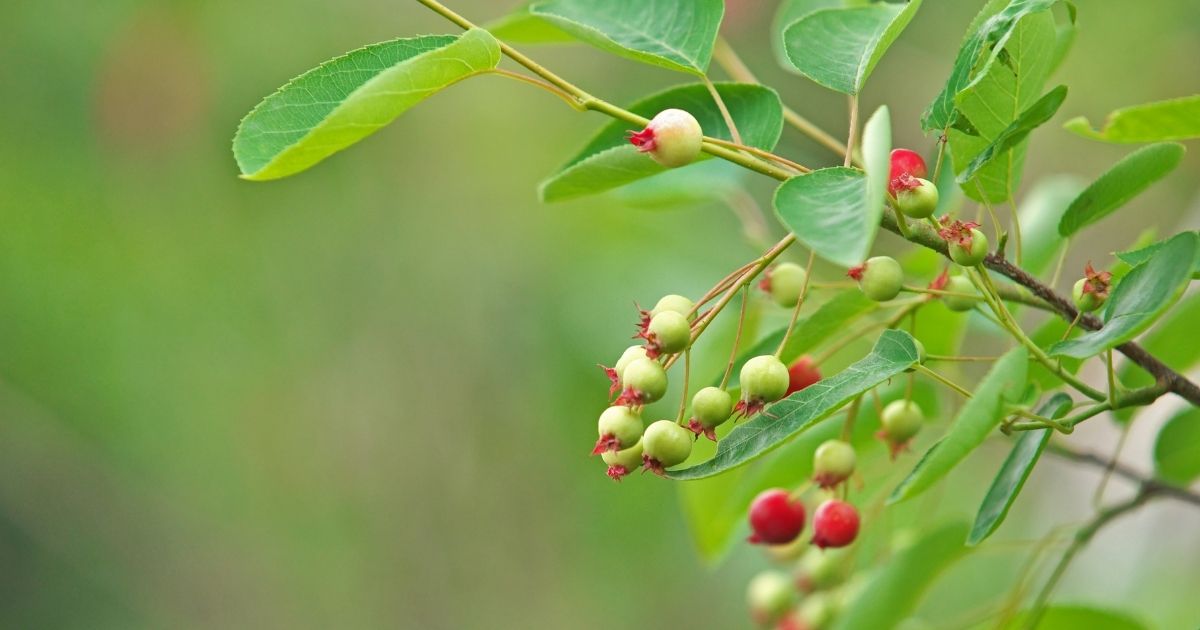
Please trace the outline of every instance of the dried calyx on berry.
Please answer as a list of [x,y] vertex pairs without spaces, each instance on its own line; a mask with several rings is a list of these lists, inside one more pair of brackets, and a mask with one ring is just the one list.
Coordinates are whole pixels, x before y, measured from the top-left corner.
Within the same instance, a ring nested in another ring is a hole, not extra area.
[[692,163],[700,154],[703,141],[703,132],[699,123],[690,113],[679,109],[667,109],[656,115],[642,131],[629,133],[629,140],[641,152],[646,153],[657,162],[667,167],[677,167]]
[[1073,288],[1073,296],[1076,307],[1083,312],[1092,312],[1102,307],[1109,297],[1112,278],[1112,273],[1108,271],[1097,272],[1089,261],[1085,267],[1085,277],[1077,281]]
[[[972,310],[979,300],[963,295],[944,295],[941,300],[950,311],[963,312]],[[957,275],[949,277],[943,290],[949,293],[978,295],[973,284],[964,276]]]
[[979,224],[974,222],[954,220],[949,217],[943,217],[940,222],[939,236],[947,242],[949,255],[954,262],[965,267],[971,267],[976,266],[983,262],[987,254],[988,241],[985,235],[978,228]]
[[666,392],[668,383],[666,373],[662,365],[656,360],[645,357],[633,359],[621,373],[622,391],[615,404],[635,407],[651,403],[661,399]]
[[890,158],[890,167],[888,189],[888,194],[894,197],[903,184],[899,180],[905,177],[924,178],[928,174],[926,163],[918,153],[907,149],[898,148],[891,151]]
[[905,449],[910,441],[920,430],[924,421],[924,414],[920,407],[914,400],[897,400],[888,404],[883,410],[880,417],[881,429],[877,436],[888,445],[893,459],[901,451]]
[[607,408],[600,416],[598,422],[598,429],[599,437],[592,454],[615,452],[631,447],[641,438],[643,430],[643,422],[640,414],[628,407],[618,405]]
[[694,437],[690,431],[670,420],[659,420],[647,427],[642,438],[643,455],[642,460],[644,468],[661,476],[665,474],[665,469],[680,464],[690,456]]
[[813,481],[823,488],[830,488],[836,486],[846,480],[853,474],[856,464],[856,454],[854,448],[847,442],[840,440],[832,439],[824,442],[815,450],[813,461]]
[[697,391],[692,400],[692,416],[687,427],[697,435],[704,435],[712,441],[716,441],[715,428],[725,422],[731,417],[734,403],[730,393],[718,387],[708,386]]
[[885,256],[877,256],[869,259],[862,264],[849,270],[846,275],[858,282],[861,290],[869,298],[875,301],[887,301],[896,297],[902,289],[904,276],[902,267],[895,259]]
[[794,392],[802,390],[815,383],[821,380],[822,376],[817,366],[809,355],[805,355],[800,358],[788,368],[789,378],[789,384],[785,396],[789,396]]
[[937,187],[930,181],[910,175],[903,175],[892,181],[895,188],[895,199],[896,209],[906,216],[916,219],[922,219],[932,216],[937,208],[939,198]]
[[795,307],[802,295],[807,278],[807,273],[804,268],[795,263],[783,262],[766,271],[758,286],[763,290],[768,293],[776,304],[785,307]]
[[757,495],[750,506],[749,515],[749,522],[752,532],[748,541],[754,544],[762,544],[777,545],[789,543],[797,538],[803,530],[806,515],[803,503],[798,499],[794,499],[787,490],[780,488],[764,490]]
[[607,466],[606,475],[615,481],[619,481],[642,465],[643,459],[643,450],[640,440],[631,447],[617,451],[605,451],[600,455]]
[[814,513],[813,522],[813,544],[821,548],[835,548],[844,547],[850,544],[856,539],[859,527],[859,514],[854,506],[846,502],[835,499],[830,499],[821,504]]
[[785,396],[790,382],[788,368],[774,355],[763,355],[749,359],[743,366],[740,372],[740,385],[742,392],[742,397],[735,407],[735,412],[744,417],[750,417],[762,411],[766,405],[779,400]]
[[746,596],[751,615],[755,623],[765,626],[774,623],[779,620],[791,610],[795,602],[796,594],[791,582],[785,574],[774,571],[767,571],[757,575],[748,583]]
[[610,397],[621,390],[623,372],[629,364],[636,359],[647,357],[645,348],[639,345],[627,347],[613,367],[599,366],[603,369],[611,384],[609,393]]
[[664,311],[653,316],[645,331],[638,335],[646,340],[645,350],[646,356],[652,359],[664,354],[672,354],[680,352],[687,348],[690,343],[691,331],[689,322],[685,316],[674,311]]

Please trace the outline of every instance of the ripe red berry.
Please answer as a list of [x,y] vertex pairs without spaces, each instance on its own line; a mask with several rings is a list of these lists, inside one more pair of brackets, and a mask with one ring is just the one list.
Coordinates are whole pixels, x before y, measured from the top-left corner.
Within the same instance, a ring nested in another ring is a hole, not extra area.
[[752,531],[749,542],[756,544],[784,544],[792,541],[798,537],[803,529],[805,521],[805,509],[802,502],[791,497],[789,492],[783,489],[770,489],[760,493],[752,502],[749,513],[749,521]]
[[852,504],[831,498],[819,506],[814,513],[813,526],[814,534],[812,543],[821,548],[835,548],[847,546],[853,542],[857,536],[859,525],[859,514]]
[[901,184],[898,180],[905,176],[923,178],[927,175],[927,165],[921,156],[915,152],[907,149],[894,149],[891,153],[888,193],[894,197]]
[[817,366],[808,355],[801,357],[788,368],[789,378],[789,384],[785,397],[803,389],[821,380],[822,376]]

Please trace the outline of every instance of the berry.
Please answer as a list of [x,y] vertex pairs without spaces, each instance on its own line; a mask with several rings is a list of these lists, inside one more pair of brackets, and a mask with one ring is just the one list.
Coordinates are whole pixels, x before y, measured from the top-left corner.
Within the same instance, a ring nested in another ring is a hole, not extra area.
[[632,446],[623,450],[615,451],[606,451],[601,454],[602,459],[607,466],[606,474],[615,481],[619,481],[625,476],[640,467],[642,463],[643,450],[640,440]]
[[773,301],[777,304],[784,307],[795,307],[803,292],[807,277],[807,273],[804,268],[797,264],[789,262],[784,262],[767,271],[759,286],[770,295]]
[[689,422],[688,428],[697,435],[703,434],[711,440],[716,441],[715,428],[730,418],[733,408],[732,396],[726,391],[718,387],[708,386],[697,391],[692,400],[692,418]]
[[630,362],[636,359],[647,357],[645,347],[638,345],[627,347],[613,367],[600,366],[605,372],[611,383],[609,394],[610,396],[620,390],[621,386],[623,372]]
[[646,346],[646,355],[650,358],[655,358],[661,354],[673,354],[686,349],[690,342],[691,331],[689,323],[685,316],[674,311],[664,311],[653,316],[643,336],[647,341]]
[[927,166],[922,157],[916,152],[906,149],[894,149],[891,153],[888,192],[892,197],[896,195],[898,188],[901,184],[897,180],[905,176],[917,178],[924,178],[927,174]]
[[828,488],[833,487],[849,478],[855,470],[856,460],[855,450],[849,443],[835,439],[823,442],[814,453],[813,467],[814,473],[813,479],[821,488]]
[[1076,307],[1083,312],[1091,312],[1100,308],[1106,301],[1109,296],[1112,277],[1112,273],[1107,271],[1097,272],[1089,262],[1085,268],[1085,277],[1076,282],[1073,289],[1073,296]]
[[790,380],[787,367],[774,355],[763,355],[749,359],[743,366],[740,372],[740,383],[742,391],[742,398],[735,407],[735,411],[744,417],[749,417],[761,411],[766,405],[782,398],[787,392]]
[[768,625],[780,619],[792,608],[796,594],[791,582],[786,575],[773,571],[766,571],[755,576],[748,584],[746,598],[751,615],[755,622],[762,625]]
[[703,139],[703,132],[699,123],[690,113],[679,109],[667,109],[656,115],[645,129],[639,132],[631,132],[628,137],[639,152],[648,153],[650,157],[660,164],[670,168],[683,166],[692,162],[700,155]]
[[857,510],[851,504],[835,499],[829,499],[819,506],[814,513],[813,524],[814,535],[812,543],[821,548],[838,548],[847,546],[855,540],[859,527],[859,518]]
[[899,294],[903,284],[903,269],[895,259],[885,256],[877,256],[869,259],[860,266],[850,269],[847,275],[859,282],[860,288],[864,294],[872,300],[881,302],[891,300]]
[[981,264],[987,255],[988,241],[985,235],[977,229],[979,224],[972,222],[966,222],[954,220],[944,216],[940,221],[941,228],[937,232],[947,243],[950,257],[955,263],[965,267],[971,267]]
[[846,551],[834,549],[830,550],[824,550],[811,548],[801,559],[797,570],[796,581],[797,588],[804,592],[810,592],[820,590],[827,590],[841,584],[845,579],[850,568]]
[[[917,353],[917,360],[916,365],[922,365],[927,361],[927,356],[925,348],[923,344],[919,339],[913,338],[913,343]],[[914,366],[906,369],[905,372],[913,372],[917,368]]]
[[800,357],[788,370],[789,376],[789,385],[784,397],[789,396],[793,393],[801,390],[821,380],[822,376],[819,370],[808,355]]
[[889,445],[893,457],[907,446],[908,442],[919,432],[924,421],[924,415],[919,405],[911,400],[897,400],[890,403],[883,409],[880,419],[882,429],[878,435]]
[[676,465],[686,460],[690,455],[694,436],[689,430],[670,420],[659,420],[647,427],[642,438],[643,458],[643,464],[646,469],[660,475],[665,474],[665,469]]
[[657,401],[665,394],[667,387],[667,375],[661,364],[653,359],[643,357],[632,360],[620,374],[623,388],[621,395],[615,403],[622,405],[635,406],[645,405]]
[[613,406],[606,409],[599,417],[598,426],[599,437],[592,454],[598,454],[606,452],[614,452],[631,447],[642,437],[643,423],[640,414],[624,406]]
[[832,594],[824,593],[812,593],[803,599],[796,614],[802,624],[802,628],[809,630],[816,630],[827,627],[833,619],[837,611],[836,601]]
[[933,215],[938,205],[938,189],[931,181],[911,176],[901,176],[900,181],[901,187],[896,190],[895,195],[897,209],[906,216],[916,219],[923,219]]
[[798,537],[802,531],[805,521],[805,509],[801,501],[792,499],[789,493],[783,489],[769,489],[758,494],[751,504],[749,512],[749,521],[752,533],[748,540],[754,544],[767,544],[776,545],[789,543]]
[[[948,280],[944,288],[946,292],[977,295],[974,285],[965,276],[952,276]],[[952,311],[959,312],[963,312],[972,310],[979,300],[954,295],[944,295],[942,300],[946,307]]]
[[651,317],[657,316],[659,314],[666,311],[672,311],[677,313],[686,317],[690,316],[694,307],[694,303],[689,298],[679,295],[673,294],[669,294],[660,299],[649,313]]

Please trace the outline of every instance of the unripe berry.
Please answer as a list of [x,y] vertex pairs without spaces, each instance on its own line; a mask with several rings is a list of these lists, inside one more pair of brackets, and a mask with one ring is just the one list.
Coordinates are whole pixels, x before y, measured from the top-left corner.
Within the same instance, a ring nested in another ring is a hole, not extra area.
[[1083,312],[1091,312],[1100,308],[1106,301],[1109,295],[1112,277],[1112,273],[1107,271],[1097,272],[1089,261],[1085,268],[1085,277],[1081,279],[1074,285],[1073,292],[1074,301],[1078,309]]
[[1104,302],[1091,293],[1083,293],[1087,280],[1084,278],[1078,280],[1075,284],[1072,291],[1073,299],[1077,309],[1083,312],[1091,312],[1097,310]]
[[883,410],[880,418],[881,426],[879,437],[889,445],[893,457],[907,446],[908,442],[919,432],[924,421],[924,413],[914,400],[897,400],[888,404]]
[[927,166],[922,157],[916,152],[906,149],[893,149],[890,155],[890,168],[888,190],[889,195],[895,196],[901,183],[896,180],[906,176],[917,178],[924,178],[927,174]]
[[877,256],[869,259],[861,265],[850,270],[847,275],[859,282],[860,289],[869,298],[875,301],[887,301],[893,299],[900,293],[904,278],[903,269],[895,259],[885,256]]
[[693,416],[687,427],[697,435],[703,434],[711,440],[716,441],[715,428],[729,419],[733,410],[733,400],[731,395],[726,391],[718,387],[708,386],[697,391],[692,400],[692,412]]
[[937,207],[939,197],[937,187],[930,181],[916,177],[901,178],[904,186],[897,190],[895,194],[897,209],[906,216],[916,219],[923,219],[933,215]]
[[830,499],[819,506],[814,513],[813,526],[814,534],[812,543],[821,548],[837,548],[846,546],[852,543],[857,536],[859,525],[859,515],[853,505],[836,499]]
[[679,109],[667,109],[656,115],[644,130],[628,134],[630,142],[636,146],[639,152],[648,153],[650,157],[660,164],[667,167],[678,167],[691,163],[700,155],[703,139],[703,132],[699,123],[690,113]]
[[789,385],[784,397],[789,396],[794,392],[802,390],[815,383],[821,380],[822,376],[816,365],[808,355],[805,355],[800,358],[788,368],[789,376]]
[[665,469],[683,462],[690,456],[694,436],[689,430],[670,420],[659,420],[647,427],[642,438],[643,456],[643,464],[645,468],[661,476],[665,473]]
[[786,394],[790,381],[788,369],[779,359],[772,355],[764,355],[750,358],[743,366],[740,372],[740,384],[742,391],[742,398],[735,408],[740,414],[747,417],[756,414],[768,404],[779,400]]
[[604,463],[608,466],[606,474],[615,481],[620,481],[622,477],[631,473],[642,465],[643,449],[640,440],[631,447],[618,451],[606,451],[601,454]]
[[599,366],[603,369],[611,384],[609,394],[610,396],[621,390],[623,372],[630,362],[636,359],[646,357],[646,349],[642,346],[638,345],[628,347],[622,354],[613,367]]
[[769,489],[758,494],[750,506],[749,521],[752,532],[748,540],[752,543],[776,545],[789,543],[798,537],[803,529],[805,518],[805,509],[801,500],[795,499],[784,489]]
[[760,283],[760,288],[769,293],[773,301],[780,306],[792,308],[796,306],[804,289],[807,276],[805,269],[796,263],[784,262],[767,271],[763,279]]
[[685,316],[673,311],[665,311],[653,316],[646,333],[647,345],[647,355],[655,357],[661,354],[673,354],[686,349],[690,342],[691,329]]
[[846,551],[834,549],[826,550],[810,548],[801,559],[796,574],[796,584],[801,591],[806,592],[830,589],[842,583],[847,576],[850,566],[850,560]]
[[747,603],[754,621],[761,625],[768,625],[782,618],[793,606],[796,592],[787,576],[781,573],[773,571],[768,571],[756,575],[749,583],[747,587]]
[[618,405],[607,408],[599,417],[598,426],[599,438],[594,449],[593,454],[608,452],[614,452],[631,447],[642,437],[643,423],[640,414],[627,407]]
[[623,389],[621,395],[617,400],[617,404],[632,406],[644,405],[660,400],[665,393],[668,385],[666,372],[658,361],[647,358],[638,358],[631,361],[625,368],[621,375]]
[[802,599],[796,614],[803,625],[801,627],[807,630],[821,630],[827,627],[834,617],[837,611],[837,605],[836,598],[830,593],[812,593]]
[[[952,311],[959,312],[963,312],[972,310],[978,302],[978,300],[955,295],[943,295],[942,300],[946,307]],[[978,295],[973,284],[965,276],[951,276],[948,280],[944,288],[946,292]]]
[[856,462],[856,456],[854,448],[847,442],[835,439],[823,442],[814,452],[813,471],[814,469],[813,479],[821,488],[830,488],[848,479],[854,473]]
[[969,244],[949,243],[949,251],[951,259],[956,263],[965,267],[972,267],[981,264],[987,255],[988,241],[984,233],[977,229],[971,229]]
[[653,317],[665,311],[672,311],[677,313],[686,317],[690,315],[694,305],[693,301],[686,297],[675,294],[670,294],[661,298],[650,312],[650,316]]

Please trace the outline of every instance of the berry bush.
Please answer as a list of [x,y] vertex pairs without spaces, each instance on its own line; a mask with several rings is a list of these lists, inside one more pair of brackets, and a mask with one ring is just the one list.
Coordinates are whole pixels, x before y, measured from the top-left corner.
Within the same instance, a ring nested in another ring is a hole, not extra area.
[[[820,129],[755,76],[719,32],[726,8],[721,0],[549,0],[534,3],[491,25],[479,25],[436,0],[417,0],[464,32],[392,40],[353,51],[297,77],[261,102],[238,127],[233,150],[244,179],[270,180],[298,173],[361,140],[431,94],[475,75],[497,74],[545,91],[579,112],[595,112],[613,119],[538,190],[547,203],[636,186],[641,194],[694,198],[739,171],[776,182],[772,204],[784,235],[697,295],[665,294],[652,308],[629,313],[634,344],[602,361],[596,390],[608,389],[607,405],[577,417],[598,421],[592,454],[609,479],[687,482],[704,501],[691,517],[723,531],[718,552],[760,549],[781,567],[757,575],[745,587],[750,619],[766,628],[896,628],[943,572],[996,533],[1043,455],[1104,469],[1136,483],[1132,497],[1106,501],[1101,485],[1093,518],[1032,548],[1031,567],[1044,559],[1047,569],[996,579],[998,598],[955,627],[1139,627],[1136,611],[1070,608],[1055,601],[1055,588],[1080,552],[1105,525],[1156,498],[1200,505],[1188,484],[1200,474],[1199,386],[1183,373],[1200,353],[1173,347],[1170,335],[1195,321],[1196,295],[1183,296],[1200,271],[1200,236],[1194,230],[1136,240],[1116,255],[1090,249],[1086,231],[1175,169],[1185,152],[1179,141],[1200,137],[1200,97],[1136,105],[1113,112],[1099,129],[1077,117],[1065,129],[1096,142],[1142,144],[1062,205],[1028,211],[1017,204],[1032,136],[1065,106],[1068,86],[1049,86],[1074,37],[1078,10],[1066,0],[991,0],[970,25],[940,93],[889,95],[928,103],[919,119],[896,119],[887,105],[860,113],[858,99],[876,66],[924,3],[782,0],[769,38],[786,69],[846,97],[848,128],[840,135]],[[575,42],[681,74],[688,82],[621,107],[569,81],[529,49],[550,42]],[[1122,441],[1102,457],[1072,444],[1071,435],[1081,423],[1109,417],[1128,429],[1142,407],[1171,396],[1185,407],[1162,431],[1154,476],[1116,466]],[[930,515],[916,531],[890,528],[890,513],[918,502],[936,504],[940,489],[990,437],[1010,452],[990,478],[978,479],[972,522]],[[822,147],[826,159],[805,165],[776,151],[785,126]],[[893,148],[892,129],[920,128],[928,146]],[[1081,248],[1094,261],[1081,270],[1065,267],[1069,248]],[[733,81],[714,83],[709,69],[718,66]],[[663,292],[680,290],[664,277]],[[773,317],[778,329],[758,330]]]

